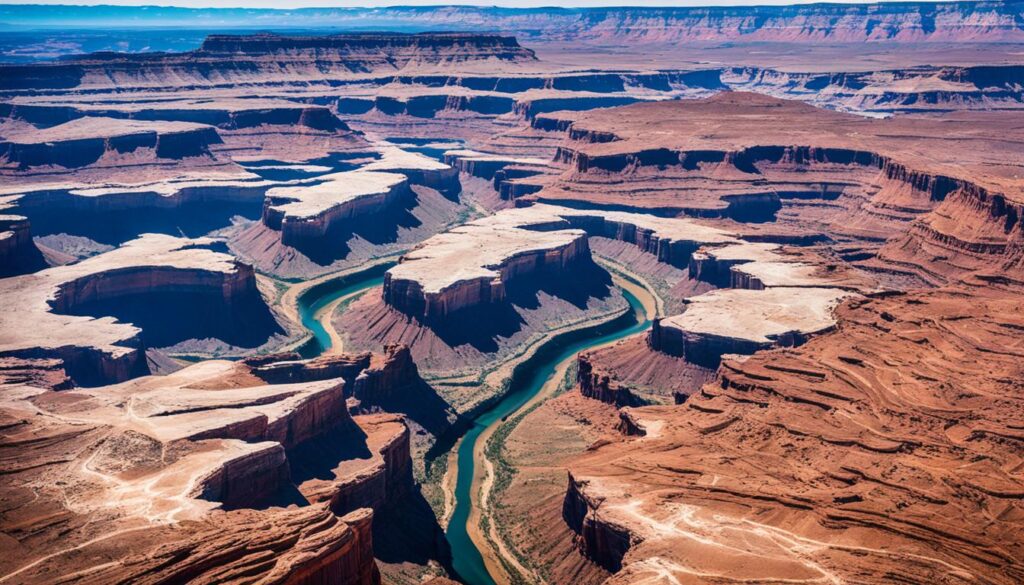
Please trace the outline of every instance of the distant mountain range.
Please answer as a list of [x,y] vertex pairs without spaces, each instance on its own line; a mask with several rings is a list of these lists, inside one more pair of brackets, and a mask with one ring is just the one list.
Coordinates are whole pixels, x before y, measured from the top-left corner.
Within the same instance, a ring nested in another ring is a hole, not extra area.
[[613,42],[625,39],[638,42],[830,41],[835,42],[883,41],[1024,41],[1024,0],[1008,1],[920,2],[899,2],[868,4],[813,4],[784,6],[653,8],[633,7],[611,8],[514,8],[452,6],[365,8],[311,8],[291,10],[227,8],[14,5],[0,6],[0,21],[7,31],[47,28],[149,28],[160,27],[222,29],[450,30],[499,31],[514,33],[525,39],[554,40],[584,39]]

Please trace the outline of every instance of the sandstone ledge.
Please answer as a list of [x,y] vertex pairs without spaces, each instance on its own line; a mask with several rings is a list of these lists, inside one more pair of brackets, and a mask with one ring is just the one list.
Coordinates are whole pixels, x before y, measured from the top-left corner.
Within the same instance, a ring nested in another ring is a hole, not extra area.
[[833,311],[840,302],[854,294],[840,289],[818,288],[792,288],[780,287],[763,290],[717,290],[689,299],[686,311],[680,315],[668,317],[656,322],[649,336],[652,348],[672,354],[685,356],[687,360],[700,365],[714,367],[723,354],[748,354],[774,346],[792,346],[804,343],[809,335],[829,330],[835,323]]
[[250,266],[238,262],[231,256],[211,250],[209,239],[182,239],[164,235],[148,234],[117,249],[74,264],[47,269],[36,273],[0,280],[0,297],[8,309],[0,317],[0,355],[20,357],[55,357],[63,360],[73,377],[92,382],[118,381],[144,372],[143,346],[139,328],[110,317],[77,316],[73,313],[81,306],[154,293],[194,293],[209,296],[212,301],[230,306],[245,299],[259,299],[254,272]]
[[739,241],[726,231],[700,225],[689,220],[610,211],[587,211],[538,204],[502,211],[492,216],[470,222],[427,240],[403,257],[399,265],[387,272],[383,291],[385,302],[409,314],[430,318],[440,317],[461,309],[482,304],[499,302],[504,298],[505,288],[512,279],[553,269],[563,270],[580,258],[589,260],[588,236],[602,236],[628,242],[656,255],[661,261],[678,266],[686,266],[692,253],[703,245]]
[[409,194],[408,183],[405,177],[397,173],[357,170],[326,175],[319,184],[304,186],[275,187],[267,191],[262,220],[270,228],[280,230],[283,244],[289,245],[322,237],[335,227],[345,221],[380,212],[390,207]]

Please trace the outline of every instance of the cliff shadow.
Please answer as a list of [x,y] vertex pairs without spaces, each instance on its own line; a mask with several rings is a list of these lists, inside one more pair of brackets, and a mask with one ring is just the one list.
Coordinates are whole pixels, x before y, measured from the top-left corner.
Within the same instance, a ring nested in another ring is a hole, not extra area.
[[499,302],[465,308],[439,319],[430,319],[429,327],[446,345],[453,347],[468,345],[483,353],[494,353],[500,349],[499,339],[510,337],[522,330],[526,322],[510,302]]
[[457,415],[448,403],[428,383],[417,376],[416,381],[403,388],[400,394],[391,395],[384,399],[379,399],[369,405],[371,410],[378,408],[386,412],[403,414],[411,421],[433,436],[440,436],[449,430],[453,425],[453,420],[457,420]]
[[567,270],[557,271],[547,270],[515,278],[507,284],[505,299],[499,302],[465,308],[444,317],[429,320],[429,327],[443,342],[452,347],[468,345],[483,353],[499,352],[501,339],[506,339],[521,331],[527,322],[521,311],[542,311],[541,292],[565,301],[582,311],[587,309],[591,299],[605,300],[614,292],[611,277],[605,270],[589,259],[574,262]]
[[591,299],[607,299],[612,293],[613,284],[610,274],[588,258],[573,263],[569,269],[553,274],[548,271],[514,279],[506,288],[506,301],[517,307],[529,310],[535,310],[541,308],[539,293],[545,293],[568,302],[578,309],[586,310]]
[[69,205],[50,205],[42,207],[24,207],[19,211],[30,218],[35,236],[66,234],[84,237],[102,244],[117,246],[134,239],[145,233],[157,233],[189,238],[202,236],[231,225],[235,216],[258,221],[262,211],[262,201],[255,200],[240,202],[197,202],[184,204],[175,208],[147,207],[125,210],[76,209]]
[[254,291],[227,304],[219,294],[180,292],[157,292],[131,295],[78,305],[71,309],[67,314],[96,317],[114,317],[120,321],[133,324],[141,329],[144,346],[154,348],[168,347],[190,340],[218,340],[233,347],[256,348],[268,342],[273,336],[286,333],[258,293]]
[[442,565],[449,574],[453,574],[451,563],[451,551],[443,530],[429,504],[423,496],[417,485],[410,492],[393,504],[385,506],[374,514],[373,527],[373,540],[374,556],[382,562],[392,564],[409,563],[424,566],[433,560]]
[[301,240],[289,245],[317,264],[323,266],[328,266],[339,260],[346,259],[352,250],[350,244],[353,238],[359,238],[374,246],[382,246],[398,242],[401,231],[420,227],[423,223],[412,213],[419,205],[419,196],[410,190],[409,195],[380,213],[375,213],[367,217],[358,217],[338,222],[327,231],[323,236]]
[[349,420],[312,439],[305,441],[288,451],[288,459],[292,480],[297,485],[313,479],[328,481],[336,480],[336,469],[341,462],[353,460],[368,460],[374,457],[367,444],[367,436],[363,430]]

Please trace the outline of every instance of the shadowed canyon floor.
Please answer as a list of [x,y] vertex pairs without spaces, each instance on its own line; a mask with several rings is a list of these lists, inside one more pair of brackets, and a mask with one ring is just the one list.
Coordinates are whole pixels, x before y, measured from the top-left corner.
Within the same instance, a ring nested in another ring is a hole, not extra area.
[[[1015,584],[1024,581],[1024,353],[1024,93],[1024,30],[1019,2],[661,9],[512,9],[449,7],[290,11],[61,8],[67,20],[125,15],[263,23],[273,32],[232,34],[236,24],[171,39],[164,30],[46,30],[31,44],[20,28],[52,22],[51,12],[0,6],[0,107],[0,543],[0,583],[518,584],[845,583]],[[379,32],[338,33],[356,21],[388,24]],[[144,38],[169,52],[132,53]]]

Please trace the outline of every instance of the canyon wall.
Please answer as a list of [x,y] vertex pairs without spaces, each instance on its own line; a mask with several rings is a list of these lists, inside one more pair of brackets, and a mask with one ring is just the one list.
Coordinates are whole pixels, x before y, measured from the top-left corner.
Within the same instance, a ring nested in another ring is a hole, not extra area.
[[0,215],[0,277],[11,276],[28,272],[45,267],[45,261],[32,239],[30,222],[26,217],[17,215]]

